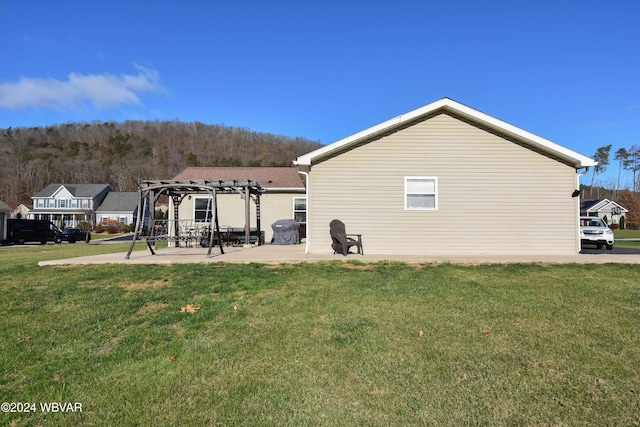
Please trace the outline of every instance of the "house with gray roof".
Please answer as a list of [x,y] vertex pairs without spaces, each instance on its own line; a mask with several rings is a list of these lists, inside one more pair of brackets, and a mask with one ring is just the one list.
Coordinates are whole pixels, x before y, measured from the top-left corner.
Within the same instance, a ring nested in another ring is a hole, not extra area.
[[49,185],[32,197],[33,207],[29,214],[30,219],[41,219],[51,221],[59,227],[76,227],[81,223],[86,223],[92,226],[96,223],[95,212],[107,195],[113,188],[108,184],[57,184]]
[[96,211],[97,222],[101,223],[105,221],[116,221],[122,225],[134,224],[134,219],[137,213],[138,199],[138,192],[109,192]]
[[628,209],[606,198],[605,199],[587,200],[581,200],[580,213],[583,216],[597,216],[603,219],[608,225],[619,225],[625,222]]

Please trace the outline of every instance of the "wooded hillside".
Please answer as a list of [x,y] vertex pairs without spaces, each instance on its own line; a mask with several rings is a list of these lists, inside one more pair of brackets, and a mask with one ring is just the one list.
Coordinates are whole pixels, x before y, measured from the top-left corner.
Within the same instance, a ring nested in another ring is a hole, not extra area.
[[0,201],[30,203],[30,197],[51,183],[108,183],[117,191],[137,191],[139,181],[147,179],[170,179],[188,166],[290,166],[296,157],[321,147],[321,143],[298,137],[294,138],[252,131],[247,129],[220,125],[209,125],[197,122],[163,121],[127,121],[122,123],[106,122],[72,123],[43,127],[0,129]]

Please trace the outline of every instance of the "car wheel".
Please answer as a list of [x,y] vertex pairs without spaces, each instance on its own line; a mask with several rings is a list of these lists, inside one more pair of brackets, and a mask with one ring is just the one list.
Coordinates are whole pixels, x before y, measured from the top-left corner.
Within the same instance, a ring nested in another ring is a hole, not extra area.
[[15,242],[20,245],[24,245],[25,244],[25,240],[22,238],[19,239]]
[[54,239],[54,243],[57,244],[61,244],[62,240],[62,238],[61,237],[57,237]]
[[613,245],[607,245],[607,250],[613,250]]

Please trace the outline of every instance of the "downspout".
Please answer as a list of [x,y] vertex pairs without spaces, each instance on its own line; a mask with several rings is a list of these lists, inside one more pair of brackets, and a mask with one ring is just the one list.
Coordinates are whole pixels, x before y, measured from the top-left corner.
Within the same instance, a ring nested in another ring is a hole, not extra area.
[[[576,232],[577,246],[579,250],[578,252],[582,252],[582,247],[581,243],[580,232],[579,220],[580,216],[580,205],[581,195],[578,195],[576,203],[577,205],[578,216],[575,221],[576,226],[577,228]],[[576,168],[576,188],[580,191],[580,177],[588,173],[589,167],[587,166],[584,171],[585,172],[580,173]]]
[[298,169],[297,173],[305,175],[306,181],[305,191],[306,201],[306,227],[307,231],[305,241],[306,239],[305,248],[305,254],[309,254],[310,238],[310,214],[309,216],[310,208],[310,176],[309,172],[302,171]]

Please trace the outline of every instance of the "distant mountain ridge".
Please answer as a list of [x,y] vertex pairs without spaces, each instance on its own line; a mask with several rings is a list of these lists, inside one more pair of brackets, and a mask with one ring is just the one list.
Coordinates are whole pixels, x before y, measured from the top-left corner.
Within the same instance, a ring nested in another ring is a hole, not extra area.
[[164,121],[138,121],[131,120],[122,122],[71,123],[40,127],[0,128],[0,200],[24,203],[30,203],[31,196],[51,183],[109,183],[118,191],[136,191],[139,181],[146,179],[170,179],[189,166],[291,166],[294,158],[323,146],[320,142],[300,137],[291,137],[253,131],[245,128],[205,124],[198,122]]

